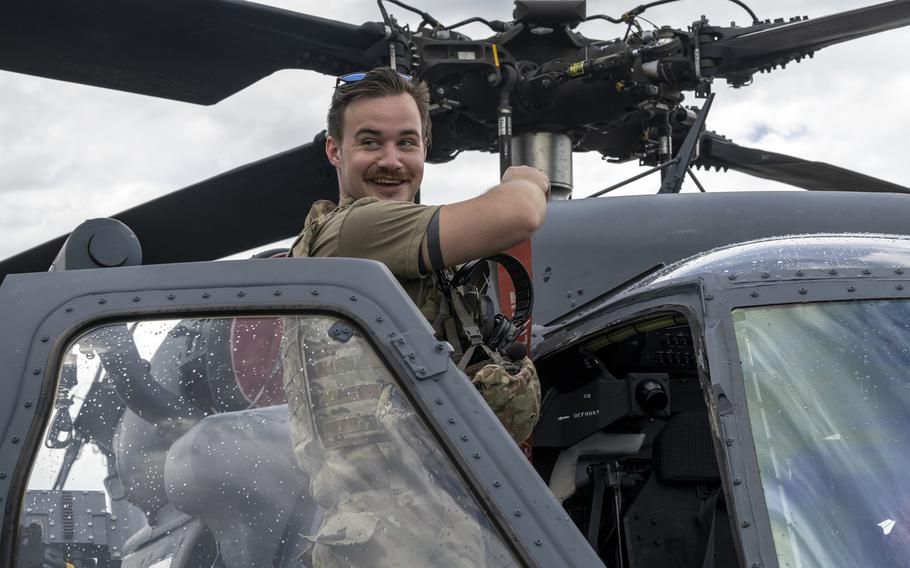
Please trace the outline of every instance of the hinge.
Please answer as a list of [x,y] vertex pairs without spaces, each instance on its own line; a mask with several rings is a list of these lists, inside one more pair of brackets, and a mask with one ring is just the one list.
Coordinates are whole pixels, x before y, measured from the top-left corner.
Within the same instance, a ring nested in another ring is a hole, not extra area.
[[445,373],[450,362],[450,354],[454,350],[448,342],[438,340],[430,334],[420,331],[410,331],[402,334],[391,333],[391,343],[402,360],[419,380],[429,379]]

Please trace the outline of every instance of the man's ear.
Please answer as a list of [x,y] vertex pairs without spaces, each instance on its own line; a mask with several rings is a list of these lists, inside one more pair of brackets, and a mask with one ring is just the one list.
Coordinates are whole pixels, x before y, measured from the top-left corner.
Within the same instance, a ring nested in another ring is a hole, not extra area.
[[330,135],[326,137],[325,150],[327,158],[333,166],[338,167],[340,163],[340,157],[341,147],[339,143],[335,140],[333,136]]

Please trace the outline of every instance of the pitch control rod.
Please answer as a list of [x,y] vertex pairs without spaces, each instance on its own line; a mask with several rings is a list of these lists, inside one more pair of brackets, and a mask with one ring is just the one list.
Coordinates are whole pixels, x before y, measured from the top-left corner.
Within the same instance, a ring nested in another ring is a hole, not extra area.
[[696,151],[704,129],[707,115],[716,94],[710,93],[685,138],[676,157],[676,162],[667,170],[658,193],[679,193],[684,178],[691,162],[696,155]]

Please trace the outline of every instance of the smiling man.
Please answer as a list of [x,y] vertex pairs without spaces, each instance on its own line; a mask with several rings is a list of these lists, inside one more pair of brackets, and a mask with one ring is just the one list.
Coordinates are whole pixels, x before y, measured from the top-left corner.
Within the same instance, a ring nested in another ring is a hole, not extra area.
[[[408,409],[384,365],[356,350],[363,338],[336,341],[315,323],[287,318],[283,348],[284,380],[289,405],[291,438],[299,464],[311,476],[310,493],[326,512],[312,551],[314,566],[484,566],[491,551],[480,512],[464,499],[453,498],[445,489],[450,484],[434,482],[434,473],[421,472],[419,464],[434,464],[433,444],[411,444],[424,428],[413,410]],[[342,77],[332,96],[325,150],[339,177],[339,204],[321,200],[312,206],[301,234],[292,247],[291,256],[338,256],[378,260],[388,267],[436,330],[438,338],[458,338],[449,306],[454,298],[442,295],[436,281],[446,268],[496,253],[530,238],[544,220],[549,184],[544,173],[529,167],[509,168],[498,185],[476,198],[439,207],[413,203],[422,181],[430,133],[428,88],[388,68]],[[472,380],[516,442],[524,441],[537,421],[541,387],[530,359],[507,363],[490,350],[491,358],[470,369]],[[444,469],[441,465],[432,465],[431,472]]]
[[[497,253],[529,239],[544,221],[550,182],[542,171],[524,165],[507,169],[499,184],[476,198],[442,206],[415,204],[414,198],[420,188],[431,134],[427,86],[389,68],[378,68],[366,73],[356,73],[339,78],[327,117],[328,131],[325,148],[327,158],[336,168],[339,186],[339,205],[326,201],[315,202],[291,251],[293,257],[335,256],[370,259],[384,262],[435,329],[439,338],[458,342],[451,298],[443,297],[437,281],[442,270]],[[472,379],[516,442],[523,442],[536,422],[539,405],[539,385],[532,363],[525,357],[519,368],[504,374],[501,366],[493,365],[481,373],[473,374],[483,363],[467,369]]]
[[302,233],[292,247],[291,256],[339,256],[374,259],[387,265],[431,323],[438,314],[439,300],[432,272],[496,253],[529,239],[543,223],[550,183],[542,171],[524,165],[507,169],[500,183],[479,197],[443,206],[431,206],[412,203],[422,181],[430,134],[429,97],[426,84],[412,81],[389,68],[381,68],[340,78],[328,114],[327,157],[337,170],[339,186],[339,205],[326,201],[316,202],[308,215]]

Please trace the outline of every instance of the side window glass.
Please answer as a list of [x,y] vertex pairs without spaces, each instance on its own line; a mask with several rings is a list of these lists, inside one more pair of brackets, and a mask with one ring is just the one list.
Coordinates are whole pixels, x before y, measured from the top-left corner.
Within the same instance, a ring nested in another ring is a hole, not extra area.
[[516,565],[515,557],[394,376],[358,328],[348,321],[322,315],[138,321],[105,325],[82,334],[67,347],[60,369],[54,409],[29,477],[19,521],[18,565],[129,566],[459,566]]

